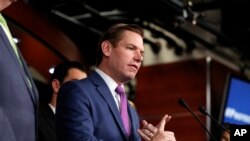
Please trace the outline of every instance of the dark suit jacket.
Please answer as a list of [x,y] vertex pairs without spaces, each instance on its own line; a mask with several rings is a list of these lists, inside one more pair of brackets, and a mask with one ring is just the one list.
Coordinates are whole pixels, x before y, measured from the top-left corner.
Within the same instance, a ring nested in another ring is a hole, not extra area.
[[47,103],[43,105],[40,105],[39,109],[38,124],[38,141],[54,141],[58,140],[56,139],[55,116],[52,110],[48,104]]
[[125,129],[122,122],[118,109],[110,91],[107,85],[98,73],[93,72],[85,79],[77,81],[66,82],[61,88],[59,92],[57,101],[56,118],[56,124],[58,135],[58,140],[63,141],[124,141],[139,141],[141,140],[137,132],[138,127],[139,129],[139,121],[138,116],[135,110],[128,104],[128,110],[130,118],[132,130],[130,139],[127,138],[125,134]]
[[[37,114],[37,110],[38,94],[36,88],[28,71],[28,68],[20,53],[20,58],[22,65],[20,63],[9,41],[1,26],[0,28],[0,141],[35,141],[37,124],[37,119],[36,121]],[[28,78],[30,81],[29,83]]]

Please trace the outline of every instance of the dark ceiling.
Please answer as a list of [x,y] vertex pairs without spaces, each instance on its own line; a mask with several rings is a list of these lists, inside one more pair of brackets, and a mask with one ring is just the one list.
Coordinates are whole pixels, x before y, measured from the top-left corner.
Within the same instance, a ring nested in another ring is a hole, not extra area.
[[[155,38],[163,38],[167,40],[171,46],[175,46],[177,54],[181,54],[184,50],[179,47],[177,43],[160,31],[150,26],[152,24],[162,28],[174,34],[184,40],[187,45],[186,51],[191,51],[195,46],[194,42],[198,42],[202,44],[211,51],[217,52],[222,48],[229,49],[235,53],[238,62],[235,61],[235,56],[231,56],[221,51],[219,54],[230,60],[230,59],[243,68],[250,68],[250,50],[249,46],[250,32],[250,25],[248,17],[250,2],[246,0],[193,0],[193,5],[188,4],[188,0],[146,0],[144,1],[138,0],[57,0],[29,0],[29,3],[42,12],[53,23],[57,25],[76,43],[89,65],[95,65],[95,53],[96,47],[100,34],[108,28],[113,23],[117,22],[136,23],[148,30],[153,34]],[[191,26],[184,26],[188,23],[192,23],[192,21],[196,21],[196,27],[216,37],[216,41],[208,41],[205,37],[195,34],[195,30],[188,30]],[[145,42],[151,45],[154,52],[160,51],[155,43],[145,38]],[[220,11],[215,14],[208,14],[208,11]]]

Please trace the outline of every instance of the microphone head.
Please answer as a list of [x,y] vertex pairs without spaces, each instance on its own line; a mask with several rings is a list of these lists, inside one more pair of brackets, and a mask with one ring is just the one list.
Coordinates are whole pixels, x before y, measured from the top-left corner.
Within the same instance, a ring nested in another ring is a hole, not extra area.
[[206,112],[206,108],[204,106],[200,105],[198,108],[198,109],[202,114],[207,115],[209,113]]
[[189,107],[185,100],[183,99],[179,99],[178,102],[180,106],[187,108]]

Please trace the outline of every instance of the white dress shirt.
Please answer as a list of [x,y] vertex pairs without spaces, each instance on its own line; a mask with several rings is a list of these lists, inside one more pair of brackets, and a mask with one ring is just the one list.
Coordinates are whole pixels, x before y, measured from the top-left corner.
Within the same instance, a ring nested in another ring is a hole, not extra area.
[[118,110],[120,110],[120,105],[119,107],[120,103],[120,98],[119,94],[116,93],[115,90],[118,85],[113,79],[101,70],[97,68],[95,68],[95,71],[103,78],[109,89],[116,103]]

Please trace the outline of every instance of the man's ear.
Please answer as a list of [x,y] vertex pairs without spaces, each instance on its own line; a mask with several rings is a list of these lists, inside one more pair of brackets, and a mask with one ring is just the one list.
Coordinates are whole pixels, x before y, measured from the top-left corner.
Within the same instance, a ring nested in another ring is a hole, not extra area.
[[59,80],[55,79],[53,79],[51,83],[52,87],[54,93],[58,93],[60,87],[60,83]]
[[102,51],[104,55],[105,56],[109,56],[112,51],[112,44],[107,40],[103,41],[101,44]]

